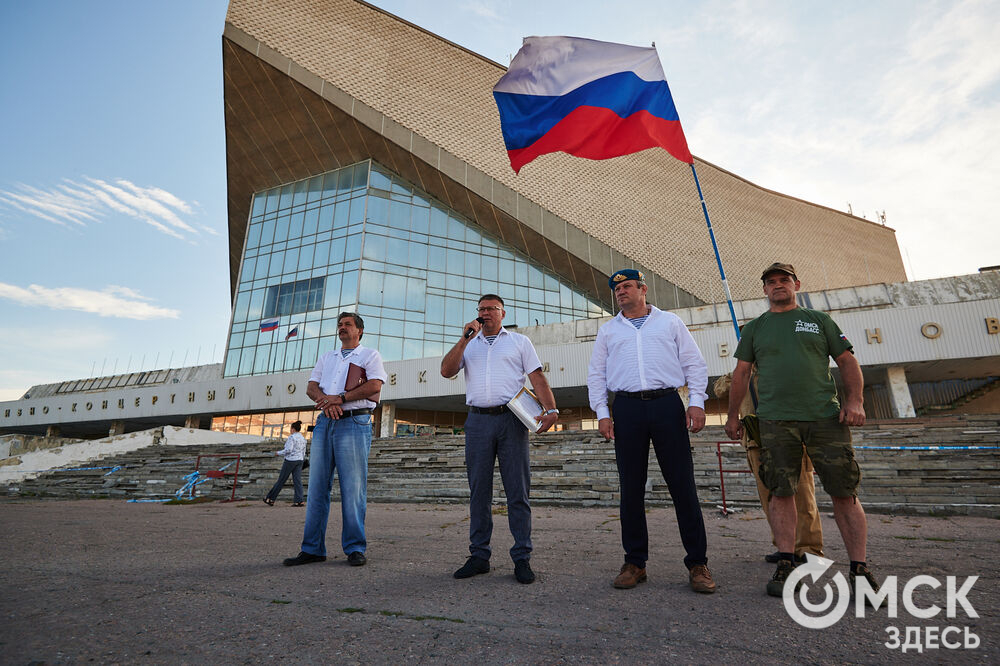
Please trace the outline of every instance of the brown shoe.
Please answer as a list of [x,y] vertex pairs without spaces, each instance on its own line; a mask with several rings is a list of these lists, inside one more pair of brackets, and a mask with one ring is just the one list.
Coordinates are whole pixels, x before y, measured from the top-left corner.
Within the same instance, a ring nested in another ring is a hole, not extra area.
[[622,567],[620,573],[613,582],[613,586],[618,589],[629,589],[634,588],[638,584],[646,581],[647,579],[645,568],[641,568],[631,563],[626,562]]
[[689,573],[689,578],[691,587],[695,592],[708,594],[716,592],[716,583],[713,581],[711,573],[706,565],[702,564],[691,566]]

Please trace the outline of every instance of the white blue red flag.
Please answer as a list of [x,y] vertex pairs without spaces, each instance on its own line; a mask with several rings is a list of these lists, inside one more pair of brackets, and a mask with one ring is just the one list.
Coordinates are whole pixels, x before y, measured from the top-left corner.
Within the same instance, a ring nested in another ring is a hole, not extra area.
[[289,330],[284,340],[288,340],[298,335],[298,326],[295,326]]
[[279,320],[278,316],[273,318],[265,319],[261,321],[260,326],[260,331],[262,332],[275,331],[279,326]]
[[677,159],[689,164],[693,161],[655,48],[639,47],[579,38],[550,36],[546,37],[527,37],[506,72],[493,89],[501,120],[501,128],[511,165],[515,172],[540,155],[559,151],[590,159],[606,159],[661,146]]

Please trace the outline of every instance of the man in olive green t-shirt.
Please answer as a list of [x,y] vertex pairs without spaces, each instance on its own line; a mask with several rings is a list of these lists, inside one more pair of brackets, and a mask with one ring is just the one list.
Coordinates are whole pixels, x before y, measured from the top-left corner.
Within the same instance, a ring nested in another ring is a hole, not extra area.
[[[743,434],[738,409],[746,394],[752,364],[758,365],[758,411],[761,435],[761,479],[771,494],[770,507],[771,523],[779,553],[778,567],[766,590],[771,596],[782,596],[785,582],[794,567],[793,554],[796,519],[794,496],[802,463],[803,445],[832,501],[836,520],[851,561],[850,578],[853,590],[861,578],[875,591],[879,587],[866,562],[867,519],[856,494],[861,472],[854,457],[849,426],[864,425],[863,376],[850,343],[828,314],[798,306],[795,296],[801,285],[791,264],[774,263],[762,273],[763,288],[770,309],[745,325],[735,354],[737,361],[730,392],[726,434],[736,440]],[[828,362],[831,356],[839,367],[846,392],[844,405],[840,405]]]

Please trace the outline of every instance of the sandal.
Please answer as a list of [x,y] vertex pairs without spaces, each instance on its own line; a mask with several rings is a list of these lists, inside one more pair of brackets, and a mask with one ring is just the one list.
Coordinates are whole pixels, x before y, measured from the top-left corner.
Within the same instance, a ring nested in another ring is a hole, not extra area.
[[263,497],[263,502],[269,506],[273,506],[275,501],[266,497],[264,499]]
[[303,507],[305,506],[305,502],[296,502],[291,505],[294,507]]

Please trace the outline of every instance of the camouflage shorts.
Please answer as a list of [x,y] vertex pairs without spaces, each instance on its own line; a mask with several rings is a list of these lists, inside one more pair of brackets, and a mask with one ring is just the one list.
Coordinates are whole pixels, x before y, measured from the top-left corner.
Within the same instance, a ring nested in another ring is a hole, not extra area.
[[761,442],[760,479],[773,495],[781,497],[793,496],[797,487],[799,474],[802,464],[803,445],[810,458],[826,492],[834,497],[855,497],[861,476],[860,469],[855,459],[849,427],[839,422],[837,417],[820,421],[780,421],[760,420]]

